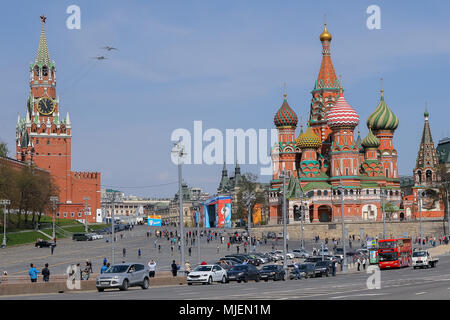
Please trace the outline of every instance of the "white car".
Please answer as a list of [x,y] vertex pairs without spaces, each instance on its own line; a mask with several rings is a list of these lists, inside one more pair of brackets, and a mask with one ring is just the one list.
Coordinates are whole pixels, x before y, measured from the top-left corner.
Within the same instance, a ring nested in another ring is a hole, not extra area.
[[227,271],[218,265],[199,265],[192,271],[187,275],[187,284],[192,286],[192,283],[212,284],[212,282],[219,282],[226,283],[228,282]]
[[[289,252],[286,253],[286,258],[289,259],[294,259],[295,255],[293,254],[295,253]],[[280,256],[281,256],[281,259],[284,259],[284,254],[282,250],[276,250],[275,253]]]

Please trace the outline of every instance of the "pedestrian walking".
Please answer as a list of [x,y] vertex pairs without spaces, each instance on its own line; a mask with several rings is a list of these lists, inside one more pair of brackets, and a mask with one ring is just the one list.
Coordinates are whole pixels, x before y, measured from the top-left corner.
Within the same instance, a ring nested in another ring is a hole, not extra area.
[[190,261],[186,261],[185,266],[185,272],[187,276],[191,271],[191,266],[189,262]]
[[107,269],[108,268],[106,263],[104,262],[103,261],[103,265],[100,271],[101,274],[103,274]]
[[191,256],[191,248],[190,246],[188,250],[189,256]]
[[34,266],[32,262],[30,265],[30,268],[28,272],[30,277],[31,282],[37,282],[37,274],[40,273]]
[[148,264],[149,270],[149,276],[150,278],[155,277],[156,267],[156,262],[152,259],[151,259]]
[[142,257],[141,256],[141,252],[142,254],[140,247],[138,250],[138,258]]
[[50,245],[51,253],[51,255],[53,255],[54,249],[56,245],[55,243],[54,243]]
[[126,248],[123,248],[122,253],[123,251],[123,257],[126,257]]
[[217,251],[217,255],[219,252],[219,246],[216,247]]
[[50,272],[48,268],[48,263],[46,263],[44,268],[42,269],[41,274],[42,272],[44,282],[49,282]]
[[236,250],[237,250],[237,254],[239,254],[239,249],[240,251],[239,245],[237,245]]
[[227,249],[229,252],[230,248],[230,242],[228,242],[227,245]]
[[366,259],[364,256],[362,262],[363,267],[364,271],[366,267]]
[[176,263],[175,264],[175,260],[174,259],[171,265],[171,270],[174,278],[175,277],[177,276],[178,267]]
[[161,253],[161,245],[158,245],[158,252]]
[[174,247],[175,246],[171,245],[171,253],[173,256]]
[[359,257],[357,259],[357,271],[361,271],[360,270],[361,261]]
[[336,259],[333,259],[332,262],[332,275],[335,276],[336,276],[336,270],[337,268],[336,263],[337,263]]

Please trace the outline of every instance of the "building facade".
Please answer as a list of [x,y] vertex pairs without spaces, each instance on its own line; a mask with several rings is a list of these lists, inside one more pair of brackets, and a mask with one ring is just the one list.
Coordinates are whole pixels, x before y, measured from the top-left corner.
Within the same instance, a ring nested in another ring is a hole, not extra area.
[[71,170],[71,150],[72,126],[68,111],[64,118],[60,109],[60,102],[56,92],[56,65],[50,58],[44,27],[46,18],[42,16],[41,20],[42,26],[37,55],[35,61],[31,63],[29,68],[30,78],[30,90],[27,101],[25,118],[18,117],[16,129],[16,160],[32,164],[39,168],[49,171],[59,189],[59,202],[57,215],[61,218],[84,220],[86,216],[88,222],[96,222],[101,216],[101,203],[100,186],[101,176],[99,172],[75,172]]
[[[310,104],[308,126],[304,133],[302,128],[297,139],[295,133],[298,122],[297,115],[288,103],[286,91],[282,105],[274,116],[274,123],[278,131],[278,142],[272,149],[273,173],[269,192],[270,214],[270,224],[277,224],[282,222],[282,194],[283,180],[280,173],[290,175],[288,180],[295,179],[300,187],[300,193],[288,200],[288,223],[298,220],[302,216],[305,222],[335,222],[341,220],[341,189],[343,198],[344,220],[382,221],[382,207],[386,204],[399,207],[402,199],[397,165],[397,154],[393,141],[394,133],[399,123],[398,119],[385,102],[383,89],[378,105],[367,120],[369,134],[362,140],[359,135],[355,140],[355,129],[360,120],[356,110],[345,100],[343,87],[337,78],[332,61],[330,47],[332,37],[326,26],[320,37],[322,48],[322,60],[318,77],[311,93],[313,97]],[[301,215],[296,214],[301,207]]]

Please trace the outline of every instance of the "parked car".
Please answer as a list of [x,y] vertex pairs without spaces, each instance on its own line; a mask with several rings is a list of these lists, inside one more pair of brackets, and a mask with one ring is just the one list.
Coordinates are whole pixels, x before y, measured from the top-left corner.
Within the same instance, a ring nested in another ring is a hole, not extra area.
[[223,260],[228,263],[232,265],[239,264],[243,263],[242,262],[242,261],[243,260],[232,257],[223,257],[218,260]]
[[192,285],[192,283],[212,284],[212,282],[219,282],[226,283],[228,282],[227,275],[227,271],[219,265],[215,264],[216,265],[199,265],[192,271],[187,275],[187,281],[188,285]]
[[275,281],[280,280],[285,280],[285,270],[284,270],[282,265],[264,265],[260,271],[261,279],[267,281],[271,279]]
[[315,276],[322,276],[324,275],[328,277],[330,272],[330,265],[329,261],[317,261],[314,266],[315,272]]
[[91,241],[92,239],[88,234],[82,233],[75,233],[74,235],[73,233],[72,239],[78,241]]
[[320,248],[318,252],[318,254],[319,256],[323,254],[324,255],[330,255],[330,252],[328,248]]
[[305,280],[307,278],[311,278],[315,277],[315,268],[313,263],[304,263],[299,265],[299,270],[300,272],[305,274],[304,276]]
[[333,252],[334,256],[339,256],[341,260],[342,258],[343,260],[344,251],[343,253],[343,248],[337,247]]
[[268,254],[272,257],[273,261],[276,261],[274,262],[281,260],[282,258],[283,257],[278,254],[274,252],[269,252]]
[[250,264],[243,265],[241,264],[242,265],[237,265],[233,266],[233,268],[228,271],[228,280],[231,281],[237,281],[239,284],[241,281],[248,282],[248,280],[254,280],[258,283],[261,279],[260,271],[254,266]]
[[35,243],[35,247],[40,247],[38,248],[47,247],[53,247],[51,246],[55,247],[56,245],[56,243],[43,240],[39,240]]
[[270,262],[270,261],[269,257],[264,254],[260,253],[254,253],[254,255],[260,259],[261,259],[261,263],[264,264]]
[[[289,259],[293,259],[295,257],[293,253],[291,252],[287,252],[286,254],[286,258]],[[276,250],[275,253],[279,254],[281,257],[281,259],[284,259],[284,255],[283,250]]]
[[98,291],[101,292],[108,288],[118,288],[121,290],[128,290],[129,287],[136,286],[141,286],[143,290],[149,288],[149,279],[148,272],[143,264],[139,263],[127,263],[125,264],[117,264],[113,265],[107,269],[104,273],[98,276],[96,280],[96,286]]
[[296,258],[307,258],[311,255],[307,250],[303,249],[295,249],[294,248],[293,253]]
[[267,234],[267,238],[270,239],[276,239],[276,237],[277,237],[275,232],[268,232]]
[[319,261],[322,261],[322,256],[311,256],[305,259],[305,263],[315,263]]

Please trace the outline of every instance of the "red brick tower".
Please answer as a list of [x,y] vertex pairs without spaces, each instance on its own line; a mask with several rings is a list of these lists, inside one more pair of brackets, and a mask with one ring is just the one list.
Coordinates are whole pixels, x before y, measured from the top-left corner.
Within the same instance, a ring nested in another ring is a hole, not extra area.
[[71,124],[68,111],[65,118],[61,120],[59,100],[56,94],[56,72],[55,63],[50,59],[44,27],[46,18],[41,16],[42,27],[36,60],[30,65],[30,92],[27,102],[26,118],[21,119],[19,114],[16,132],[17,159],[31,163],[38,167],[49,171],[59,189],[60,217],[84,219],[84,214],[80,215],[84,207],[83,198],[89,197],[88,205],[91,213],[87,220],[91,222],[96,221],[96,213],[100,206],[100,193],[95,191],[100,190],[100,173],[76,173],[71,171]]

